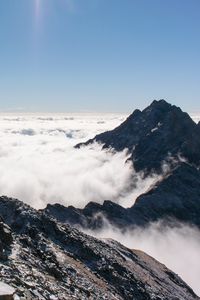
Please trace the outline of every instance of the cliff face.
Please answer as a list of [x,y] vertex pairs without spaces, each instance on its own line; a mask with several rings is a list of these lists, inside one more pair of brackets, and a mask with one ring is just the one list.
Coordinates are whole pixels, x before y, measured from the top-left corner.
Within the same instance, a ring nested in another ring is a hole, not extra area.
[[185,113],[179,108],[168,103],[164,100],[155,101],[152,104],[142,111],[136,110],[118,127],[113,130],[98,135],[85,143],[75,146],[78,148],[82,146],[90,144],[96,141],[103,144],[103,148],[107,148],[111,147],[117,151],[120,151],[126,148],[129,150],[136,171],[146,171],[146,173],[155,172],[161,172],[162,163],[170,157],[177,158],[182,155],[188,162],[199,166],[200,162],[200,128],[190,117],[187,113]]
[[131,250],[112,240],[98,240],[66,225],[57,222],[43,212],[35,210],[17,200],[1,197],[0,202],[0,216],[5,220],[1,222],[1,235],[2,251],[4,255],[1,259],[1,280],[14,288],[18,296],[28,300],[34,299],[57,299],[61,300],[72,299],[134,299],[143,300],[150,299],[182,299],[188,300],[199,299],[189,287],[175,274],[158,262],[141,251]]

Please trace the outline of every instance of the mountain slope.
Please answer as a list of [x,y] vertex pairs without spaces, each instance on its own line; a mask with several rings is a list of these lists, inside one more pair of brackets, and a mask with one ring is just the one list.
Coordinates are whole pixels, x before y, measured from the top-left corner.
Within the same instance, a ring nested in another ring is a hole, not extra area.
[[131,154],[131,157],[136,171],[145,171],[148,173],[154,171],[161,172],[163,161],[170,158],[170,157],[177,158],[181,155],[191,163],[198,165],[200,164],[200,128],[190,117],[187,113],[182,112],[180,108],[170,104],[163,100],[158,101],[154,100],[151,105],[142,111],[136,110],[119,126],[113,130],[100,134],[85,143],[79,144],[75,147],[79,148],[84,145],[88,145],[96,141],[103,144],[104,149],[105,148],[113,147],[117,152],[127,148]]
[[185,163],[183,163],[179,166],[170,174],[163,180],[160,182],[148,192],[138,197],[134,205],[128,210],[132,217],[142,219],[149,222],[156,221],[163,219],[175,219],[178,221],[183,222],[200,227],[200,172],[196,168],[189,165]]
[[37,211],[17,200],[4,197],[0,197],[0,215],[3,220],[0,224],[1,258],[0,275],[3,282],[8,284],[16,289],[16,294],[24,299],[30,300],[35,299],[67,300],[68,299],[101,299],[126,300],[175,299],[190,300],[199,299],[194,293],[191,288],[184,283],[179,277],[157,261],[140,251],[132,250],[128,249],[120,244],[111,240],[104,241],[96,239],[68,226],[56,222],[41,211]]

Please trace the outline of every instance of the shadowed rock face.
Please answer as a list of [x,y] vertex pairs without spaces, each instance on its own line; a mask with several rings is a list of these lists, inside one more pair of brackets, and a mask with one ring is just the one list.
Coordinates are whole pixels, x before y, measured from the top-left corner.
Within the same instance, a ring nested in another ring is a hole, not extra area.
[[171,219],[173,218],[181,222],[185,222],[191,225],[197,225],[200,229],[200,172],[196,168],[189,165],[185,163],[180,164],[175,170],[148,192],[138,197],[134,205],[129,209],[129,213],[134,217],[134,216],[145,219],[149,221],[156,221],[165,218]]
[[79,148],[84,145],[88,145],[96,141],[102,143],[104,148],[113,147],[117,152],[127,148],[131,154],[131,158],[133,162],[136,171],[145,171],[149,173],[153,171],[160,172],[163,161],[167,159],[171,156],[175,158],[179,157],[180,155],[187,159],[191,164],[200,165],[200,127],[192,120],[188,114],[181,111],[181,109],[168,103],[164,100],[155,101],[152,104],[142,111],[136,110],[118,127],[113,130],[98,135],[85,143],[79,144],[75,147]]
[[13,240],[11,230],[8,225],[6,225],[1,219],[0,224],[0,259],[2,260],[6,260],[7,258],[8,253],[10,249],[11,244]]
[[199,299],[190,288],[175,274],[169,270],[163,265],[141,251],[131,250],[112,240],[98,240],[66,225],[57,222],[43,212],[35,210],[17,200],[1,197],[0,200],[0,214],[6,224],[10,226],[12,233],[13,241],[11,245],[11,252],[8,256],[6,262],[1,261],[0,275],[3,281],[16,289],[16,294],[24,299],[30,300],[41,299],[57,299],[61,300],[74,299],[125,299],[130,300],[134,299],[138,300],[155,299],[182,299],[188,300]]

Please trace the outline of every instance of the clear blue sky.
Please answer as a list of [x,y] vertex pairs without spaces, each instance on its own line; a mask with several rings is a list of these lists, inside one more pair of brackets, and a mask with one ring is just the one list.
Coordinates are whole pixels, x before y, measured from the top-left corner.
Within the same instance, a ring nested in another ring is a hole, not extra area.
[[128,112],[137,107],[142,108],[148,104],[151,100],[163,98],[179,106],[188,111],[200,110],[200,0],[0,0],[0,110],[14,110],[18,109],[42,111],[117,111]]

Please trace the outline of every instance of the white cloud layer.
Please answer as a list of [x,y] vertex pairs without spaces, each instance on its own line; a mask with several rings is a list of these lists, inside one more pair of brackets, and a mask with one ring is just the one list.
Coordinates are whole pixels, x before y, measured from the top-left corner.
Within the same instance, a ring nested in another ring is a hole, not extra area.
[[90,201],[102,202],[107,199],[115,201],[125,206],[130,206],[134,203],[134,199],[142,192],[144,192],[155,179],[153,176],[144,181],[141,176],[137,175],[134,180],[135,184],[133,188],[132,168],[131,163],[126,163],[128,156],[126,152],[114,153],[105,150],[101,152],[101,146],[97,144],[90,147],[86,147],[79,149],[74,149],[74,145],[95,136],[96,134],[113,128],[120,124],[126,116],[117,114],[91,114],[49,115],[25,114],[17,115],[13,114],[5,115],[0,115],[0,136],[1,140],[0,149],[0,194],[17,198],[27,203],[36,208],[41,208],[45,207],[47,203],[53,203],[57,202],[66,205],[73,205],[77,207],[83,207]]

